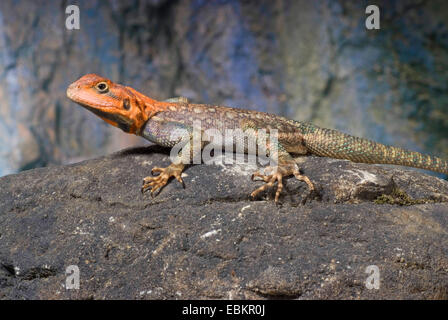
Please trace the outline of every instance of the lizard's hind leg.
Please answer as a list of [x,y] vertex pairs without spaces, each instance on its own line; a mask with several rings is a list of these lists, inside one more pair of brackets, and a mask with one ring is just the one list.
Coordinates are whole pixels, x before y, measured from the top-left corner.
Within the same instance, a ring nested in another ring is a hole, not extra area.
[[283,189],[283,181],[282,183],[283,175],[277,170],[273,169],[273,167],[268,167],[264,170],[266,171],[275,171],[274,173],[265,175],[260,173],[259,171],[255,172],[252,176],[252,180],[255,180],[256,176],[262,178],[265,183],[264,185],[258,188],[251,193],[251,197],[255,197],[256,195],[273,186],[276,181],[277,181],[277,190],[275,196],[275,202],[277,202],[281,192]]
[[278,202],[279,197],[283,189],[283,178],[293,175],[295,176],[295,178],[306,183],[309,189],[309,195],[315,191],[315,187],[308,177],[301,174],[293,158],[287,153],[283,153],[279,155],[279,162],[278,166],[269,166],[264,169],[265,174],[260,173],[259,171],[255,172],[252,176],[252,180],[255,180],[256,177],[260,177],[265,183],[264,185],[258,188],[251,193],[251,197],[254,197],[260,193],[273,186],[277,181],[277,189],[275,195],[275,202]]

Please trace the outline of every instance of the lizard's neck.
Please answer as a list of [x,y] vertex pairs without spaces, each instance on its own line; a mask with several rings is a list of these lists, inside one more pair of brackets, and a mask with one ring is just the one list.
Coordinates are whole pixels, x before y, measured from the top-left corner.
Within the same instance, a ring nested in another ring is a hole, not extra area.
[[141,112],[137,115],[135,117],[139,125],[135,133],[138,135],[142,135],[145,127],[149,119],[153,117],[154,115],[158,113],[166,110],[173,103],[162,102],[151,98],[129,87],[126,88],[131,92],[135,99],[133,99],[137,106],[140,111]]
[[155,100],[148,97],[147,96],[144,102],[144,106],[143,111],[148,119],[149,119],[157,113],[160,112],[167,110],[167,108],[173,103],[168,103]]

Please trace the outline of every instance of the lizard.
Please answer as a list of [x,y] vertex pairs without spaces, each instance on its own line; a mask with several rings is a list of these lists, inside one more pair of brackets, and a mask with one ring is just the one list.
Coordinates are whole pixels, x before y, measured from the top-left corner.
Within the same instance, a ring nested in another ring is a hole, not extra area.
[[[336,130],[323,128],[308,122],[300,122],[276,115],[252,110],[202,104],[194,104],[182,97],[159,101],[151,98],[130,87],[115,83],[108,79],[94,74],[87,74],[68,86],[66,93],[68,98],[89,110],[108,123],[121,129],[126,133],[138,135],[160,146],[172,148],[179,143],[179,137],[172,138],[172,133],[179,129],[187,130],[190,140],[186,143],[190,143],[195,121],[200,121],[204,129],[214,128],[222,129],[256,129],[252,133],[262,129],[267,130],[267,136],[274,128],[278,132],[277,141],[269,140],[267,149],[277,156],[277,165],[266,167],[263,173],[259,170],[252,175],[252,180],[259,178],[264,181],[263,185],[255,189],[250,195],[254,197],[277,184],[274,202],[277,203],[283,188],[283,179],[290,176],[306,183],[310,194],[317,190],[309,178],[301,173],[294,156],[313,155],[348,160],[361,163],[403,165],[448,174],[448,161],[437,157],[397,147],[385,145],[368,139],[353,136]],[[150,190],[152,196],[163,188],[172,177],[185,186],[181,175],[186,165],[185,161],[177,161],[164,168],[154,167],[150,172],[154,175],[143,178],[142,192]],[[189,154],[180,155],[190,162],[195,152],[191,147]],[[201,141],[199,152],[211,141]]]

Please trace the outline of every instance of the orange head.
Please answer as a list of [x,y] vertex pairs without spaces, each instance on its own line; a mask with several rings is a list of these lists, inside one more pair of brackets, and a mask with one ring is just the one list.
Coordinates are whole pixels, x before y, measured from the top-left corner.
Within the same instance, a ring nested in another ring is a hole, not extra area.
[[108,79],[94,74],[86,74],[67,88],[67,95],[70,99],[91,111],[108,123],[118,127],[128,133],[140,134],[140,132],[147,120],[152,116],[150,110],[152,110],[153,103],[157,103],[157,101],[151,99],[131,88],[114,83]]

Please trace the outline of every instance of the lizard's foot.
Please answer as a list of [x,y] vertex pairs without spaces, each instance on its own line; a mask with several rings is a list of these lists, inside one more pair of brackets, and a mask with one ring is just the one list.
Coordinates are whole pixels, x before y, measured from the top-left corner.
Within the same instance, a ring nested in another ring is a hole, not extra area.
[[144,178],[143,185],[141,189],[142,193],[151,188],[151,196],[154,196],[154,192],[164,187],[167,183],[170,178],[173,177],[181,183],[183,187],[185,187],[184,182],[181,177],[181,174],[184,168],[184,164],[172,164],[165,168],[155,167],[151,171],[152,175],[157,172],[161,174],[155,177],[149,176]]
[[278,202],[279,197],[283,188],[283,177],[286,177],[290,175],[294,175],[297,180],[304,181],[308,186],[309,190],[309,194],[314,194],[315,188],[313,184],[308,177],[300,174],[300,172],[294,169],[286,167],[287,168],[279,167],[268,167],[264,170],[269,174],[262,174],[258,171],[252,175],[252,181],[256,177],[260,177],[266,184],[258,188],[251,193],[251,197],[254,197],[265,190],[273,186],[277,180],[277,188],[274,201]]

